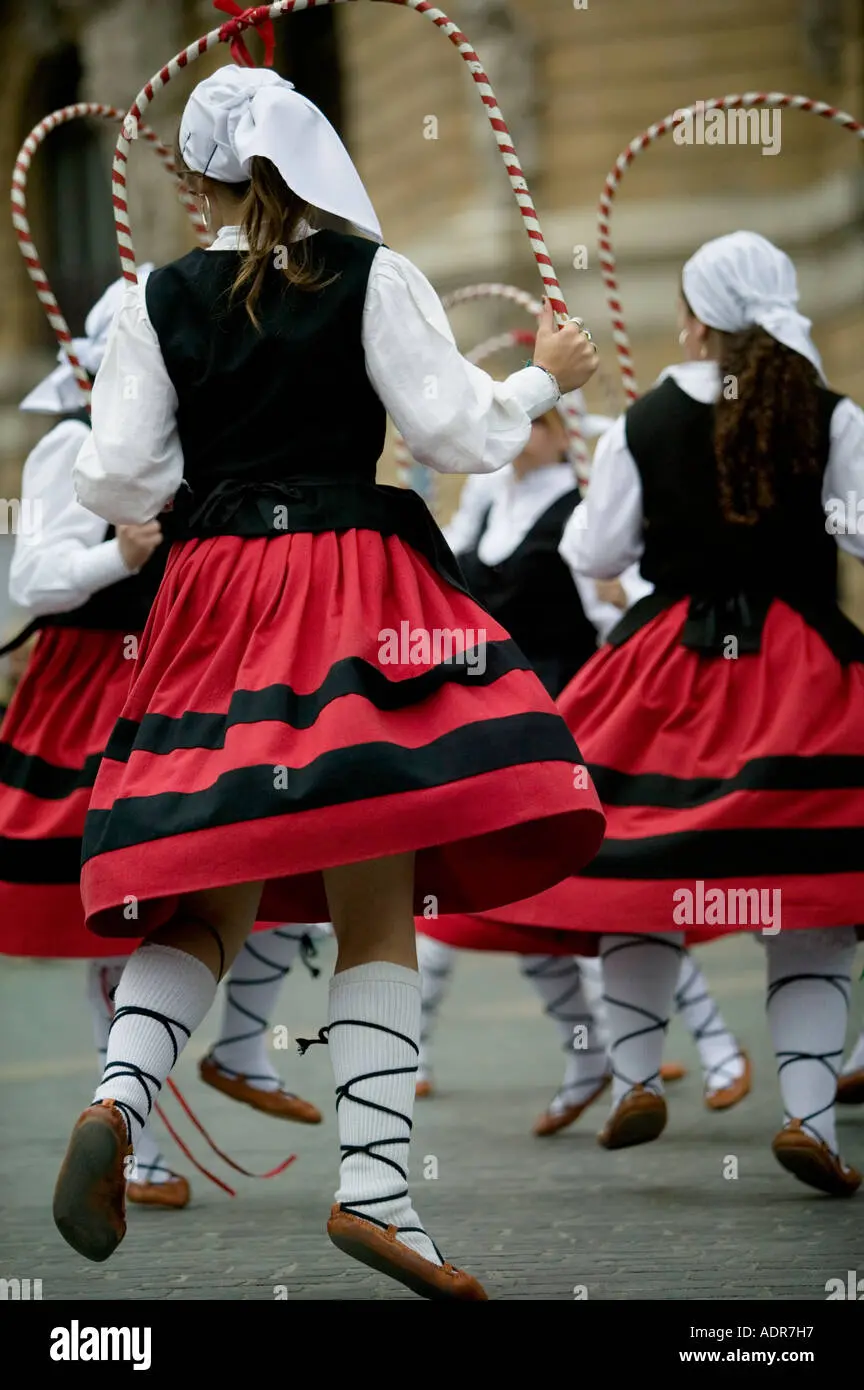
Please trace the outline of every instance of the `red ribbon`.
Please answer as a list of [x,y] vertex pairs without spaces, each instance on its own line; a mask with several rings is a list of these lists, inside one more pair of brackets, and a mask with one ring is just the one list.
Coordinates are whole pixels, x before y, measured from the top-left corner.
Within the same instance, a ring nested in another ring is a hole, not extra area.
[[[222,41],[233,35],[230,47],[231,55],[237,65],[252,68],[257,66],[242,36],[237,29],[237,21],[246,19],[255,14],[264,11],[264,7],[251,7],[244,10],[233,0],[213,0],[214,8],[235,17],[220,28],[220,37]],[[267,18],[255,25],[264,43],[264,56],[263,67],[273,67],[275,51],[275,33],[272,19]]]

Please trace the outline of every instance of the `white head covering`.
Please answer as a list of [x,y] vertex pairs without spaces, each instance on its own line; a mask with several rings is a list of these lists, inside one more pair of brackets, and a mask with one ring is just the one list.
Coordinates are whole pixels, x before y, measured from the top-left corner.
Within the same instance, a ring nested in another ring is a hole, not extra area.
[[824,379],[821,358],[810,336],[811,322],[797,311],[798,291],[795,267],[788,256],[763,237],[753,232],[739,231],[705,243],[684,266],[682,280],[685,298],[696,317],[709,328],[724,332],[738,332],[757,324],[777,341],[808,359]]
[[[72,339],[72,351],[85,370],[92,375],[96,375],[105,353],[109,332],[124,296],[125,279],[121,277],[110,285],[88,314],[85,323],[85,337]],[[83,405],[82,392],[64,349],[60,348],[57,355],[58,367],[26,396],[19,407],[22,411],[46,414],[63,414],[80,409]],[[138,268],[139,283],[143,284],[154,267],[151,262]]]
[[270,69],[225,65],[197,86],[184,109],[180,127],[180,152],[189,170],[221,182],[240,183],[248,179],[253,156],[266,157],[275,165],[288,187],[305,201],[356,226],[380,242],[383,238],[378,219],[364,186],[338,134],[319,109]]

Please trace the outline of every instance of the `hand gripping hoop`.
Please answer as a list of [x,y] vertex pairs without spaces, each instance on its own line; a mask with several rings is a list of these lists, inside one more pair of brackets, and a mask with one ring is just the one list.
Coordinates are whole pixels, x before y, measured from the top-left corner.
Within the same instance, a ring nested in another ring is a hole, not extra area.
[[625,392],[629,401],[637,400],[639,392],[633,367],[628,334],[619,297],[615,258],[609,228],[612,203],[625,170],[631,165],[637,154],[669,130],[691,118],[699,111],[722,109],[748,109],[756,107],[785,108],[807,111],[831,121],[864,139],[864,126],[847,113],[825,103],[802,96],[774,92],[770,93],[749,93],[713,98],[676,111],[646,129],[626,147],[607,176],[598,209],[599,257],[612,321],[613,337]]
[[[54,111],[37,124],[26,138],[16,158],[11,189],[12,219],[20,251],[52,328],[72,368],[89,408],[90,396],[90,380],[71,348],[71,336],[31,238],[26,202],[27,181],[33,156],[50,132],[71,120],[83,117],[100,117],[120,122],[124,121],[124,113],[109,105],[88,102],[75,104]],[[153,148],[169,174],[177,175],[171,150],[147,126],[139,126],[139,133]],[[187,210],[200,245],[210,245],[210,237],[193,198],[182,192],[181,199]]]

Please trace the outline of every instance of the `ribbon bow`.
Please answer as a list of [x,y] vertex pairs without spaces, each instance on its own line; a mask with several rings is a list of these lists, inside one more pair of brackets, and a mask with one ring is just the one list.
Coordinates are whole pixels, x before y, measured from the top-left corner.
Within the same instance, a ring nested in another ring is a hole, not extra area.
[[231,37],[230,54],[238,66],[252,68],[256,65],[238,27],[240,21],[247,20],[254,15],[262,15],[261,20],[255,23],[263,41],[265,49],[263,67],[273,67],[275,51],[275,33],[272,19],[265,19],[268,7],[261,6],[242,9],[236,0],[213,0],[214,8],[235,17],[230,21],[223,25],[219,32],[221,41]]

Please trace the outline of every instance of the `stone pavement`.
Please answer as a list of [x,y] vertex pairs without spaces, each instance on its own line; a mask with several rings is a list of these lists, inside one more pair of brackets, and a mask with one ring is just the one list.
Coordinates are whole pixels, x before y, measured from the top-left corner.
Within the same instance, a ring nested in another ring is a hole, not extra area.
[[[864,1269],[864,1192],[850,1202],[832,1201],[798,1184],[778,1167],[768,1147],[780,1121],[779,1099],[763,1008],[764,955],[752,940],[717,943],[700,954],[722,1008],[754,1059],[755,1092],[735,1110],[717,1115],[704,1110],[694,1047],[675,1021],[666,1051],[693,1067],[686,1080],[669,1087],[671,1116],[667,1132],[656,1143],[610,1155],[594,1142],[606,1102],[569,1131],[548,1140],[531,1138],[531,1122],[558,1084],[561,1063],[556,1034],[510,958],[469,955],[461,959],[440,1026],[437,1066],[440,1097],[417,1104],[413,1169],[415,1202],[446,1257],[480,1277],[494,1300],[572,1300],[582,1285],[589,1300],[664,1299],[824,1300],[826,1280]],[[329,1244],[324,1229],[336,1184],[337,1147],[327,1049],[314,1046],[302,1060],[293,1050],[275,1054],[285,1080],[325,1111],[325,1125],[310,1129],[270,1120],[201,1086],[194,1064],[214,1035],[218,1014],[215,1008],[181,1060],[176,1080],[217,1142],[247,1168],[263,1172],[293,1151],[299,1158],[281,1177],[259,1182],[234,1176],[210,1154],[170,1095],[163,1104],[198,1158],[239,1189],[234,1200],[193,1172],[166,1135],[167,1161],[193,1179],[194,1201],[184,1213],[131,1209],[127,1238],[107,1266],[89,1265],[65,1246],[51,1224],[51,1193],[72,1122],[91,1098],[95,1070],[81,964],[0,961],[0,1277],[43,1280],[43,1299],[273,1300],[279,1290],[290,1300],[410,1300],[414,1296],[348,1260]],[[326,1017],[326,970],[316,981],[298,966],[286,982],[273,1023],[293,1035],[314,1036]],[[840,1113],[846,1160],[864,1167],[864,1107]],[[857,984],[850,1033],[860,1028],[864,985]]]

